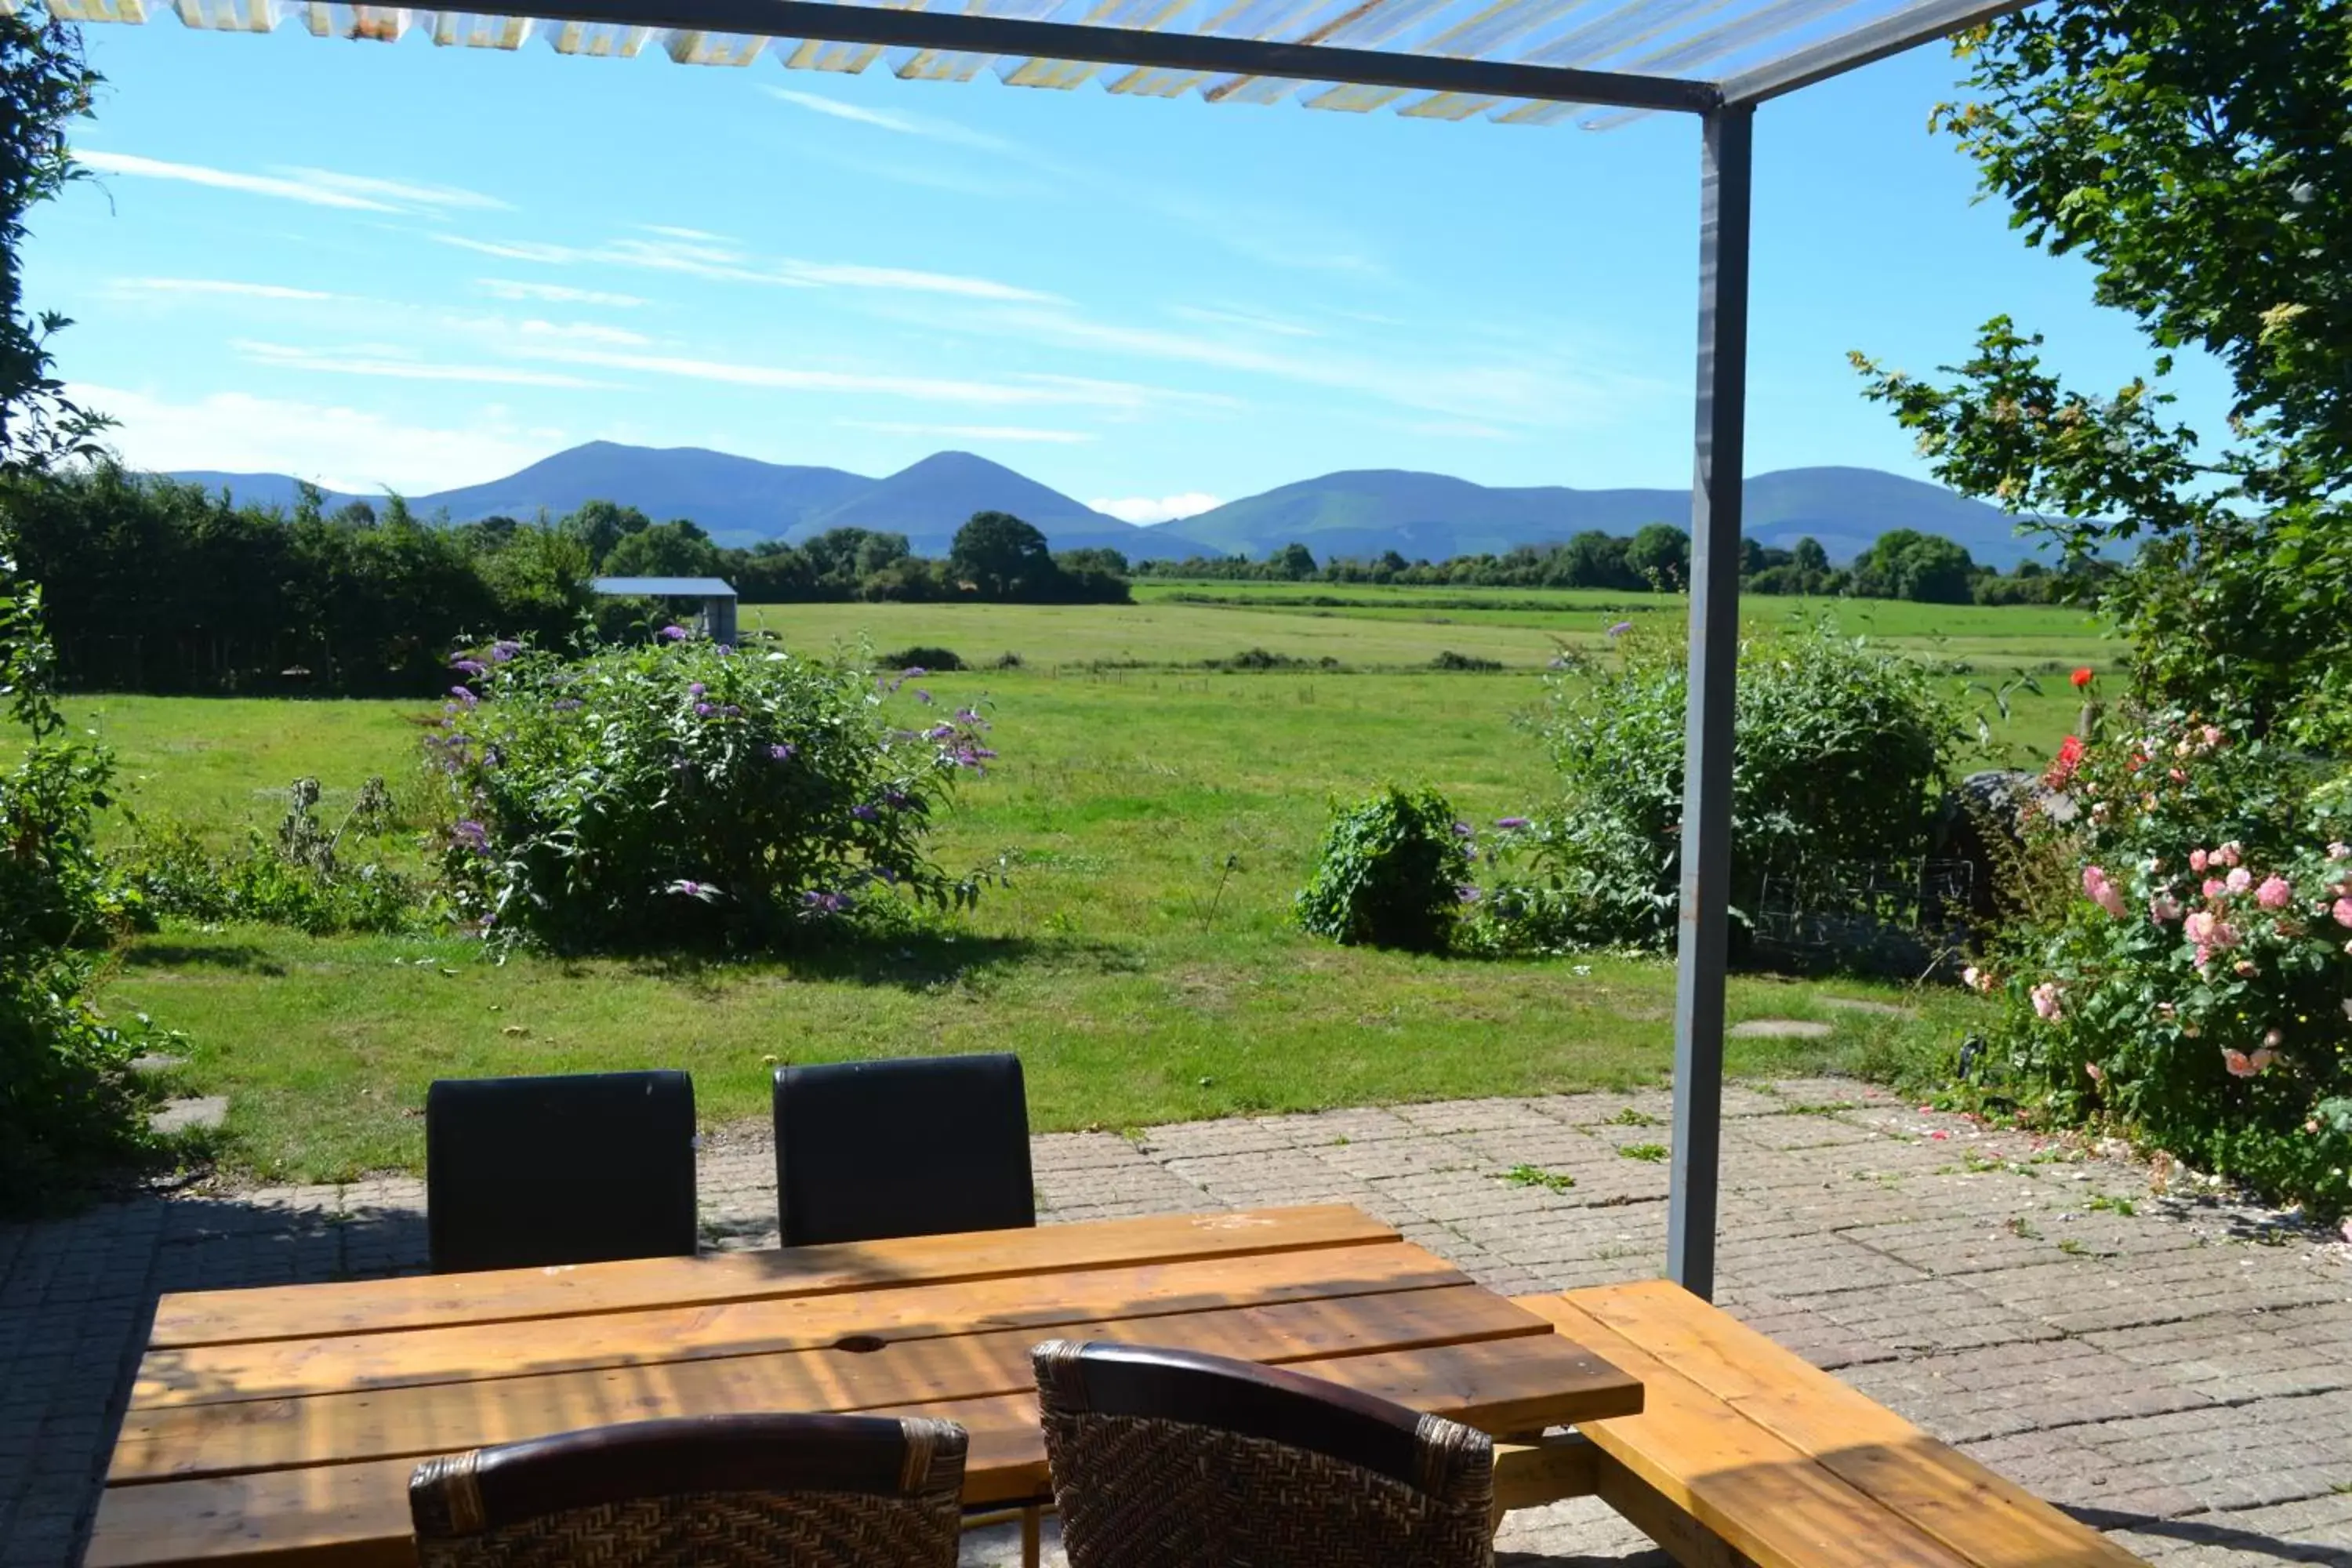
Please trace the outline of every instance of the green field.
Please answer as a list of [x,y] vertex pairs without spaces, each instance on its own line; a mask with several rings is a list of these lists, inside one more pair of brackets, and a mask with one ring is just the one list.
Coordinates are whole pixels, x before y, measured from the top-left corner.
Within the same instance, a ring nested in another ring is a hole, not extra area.
[[[1343,950],[1301,936],[1286,920],[1330,803],[1391,778],[1436,785],[1475,819],[1523,811],[1544,798],[1548,768],[1514,718],[1539,703],[1551,642],[1542,628],[1409,616],[1156,605],[1097,609],[824,605],[762,608],[757,617],[803,645],[940,643],[976,661],[1018,651],[1023,667],[926,679],[941,700],[985,700],[1002,758],[942,823],[936,851],[949,868],[1002,863],[1010,877],[950,939],[820,960],[709,964],[514,959],[499,966],[458,939],[310,938],[270,929],[171,930],[131,943],[109,986],[109,1001],[190,1033],[186,1089],[231,1096],[231,1161],[257,1176],[318,1179],[419,1163],[423,1090],[436,1076],[665,1065],[691,1069],[707,1121],[761,1116],[772,1062],[1009,1047],[1025,1057],[1038,1125],[1124,1128],[1165,1120],[1387,1100],[1560,1089],[1654,1080],[1670,1057],[1671,969],[1648,960],[1477,962]],[[130,811],[198,823],[221,837],[275,820],[285,783],[303,773],[324,780],[330,814],[373,773],[415,790],[415,704],[78,698],[73,715],[119,751]],[[1894,1059],[1948,1045],[1974,1015],[1958,994],[1916,995],[1912,1020],[1832,1008],[1828,996],[1893,996],[1889,988],[1741,977],[1731,987],[1734,1017],[1818,1017],[1836,1026],[1828,1041],[1736,1041],[1735,1068],[1750,1073]],[[1178,667],[1255,646],[1341,659],[1344,671],[1225,673]],[[2071,708],[2054,693],[2020,705],[2000,738],[2046,751]],[[2016,614],[2020,660],[2089,658],[2095,638],[2065,642],[2038,611]],[[1442,648],[1515,660],[1500,674],[1411,672]]]

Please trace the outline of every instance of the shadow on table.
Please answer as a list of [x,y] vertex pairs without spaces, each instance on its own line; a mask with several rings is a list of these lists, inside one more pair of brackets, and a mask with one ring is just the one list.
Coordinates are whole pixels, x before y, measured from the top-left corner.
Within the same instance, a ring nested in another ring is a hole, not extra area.
[[2063,1510],[2082,1522],[2105,1532],[2126,1531],[2195,1546],[2210,1547],[2284,1563],[2320,1564],[2327,1568],[2352,1568],[2352,1547],[2287,1541],[2263,1532],[2222,1522],[2227,1517],[2210,1514],[2168,1518],[2088,1507],[2068,1506]]

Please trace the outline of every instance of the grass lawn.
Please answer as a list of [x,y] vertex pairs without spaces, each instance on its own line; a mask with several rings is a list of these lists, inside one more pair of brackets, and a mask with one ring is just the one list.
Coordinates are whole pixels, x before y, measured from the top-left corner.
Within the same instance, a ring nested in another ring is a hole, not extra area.
[[[1423,662],[1441,646],[1473,653],[1463,626],[1410,620],[1183,606],[1062,611],[1017,607],[791,606],[760,612],[813,641],[868,636],[879,649],[937,641],[975,658],[1015,648],[1025,667],[926,679],[942,702],[987,698],[1003,758],[942,823],[936,853],[950,868],[1002,862],[1012,879],[948,939],[819,960],[713,965],[514,959],[500,966],[457,939],[308,938],[278,930],[171,931],[137,941],[122,954],[106,999],[189,1032],[188,1090],[230,1095],[230,1160],[270,1179],[325,1179],[422,1162],[422,1095],[433,1077],[666,1065],[692,1070],[706,1121],[762,1116],[772,1062],[996,1047],[1023,1053],[1039,1127],[1132,1127],[1173,1119],[1380,1101],[1626,1085],[1658,1078],[1671,1056],[1672,970],[1663,963],[1615,959],[1487,963],[1344,950],[1300,935],[1286,920],[1331,801],[1391,779],[1434,784],[1473,819],[1523,811],[1549,787],[1539,751],[1511,721],[1541,700],[1542,680],[1527,664],[1505,673],[1215,673],[1169,668],[1080,670],[1108,647],[1224,656],[1267,639],[1258,624],[1329,628],[1350,665]],[[412,779],[416,703],[77,698],[71,712],[118,749],[131,811],[198,822],[223,836],[273,821],[285,783],[305,772],[324,780],[331,813],[371,773]],[[1756,1073],[1886,1062],[1948,1048],[1978,1015],[1959,994],[1739,976],[1731,984],[1732,1016],[1818,1018],[1834,1026],[1828,1040],[1735,1040],[1734,1069]],[[2018,707],[2003,736],[2046,751],[2072,707],[2054,694]],[[1905,1001],[1910,1019],[1830,1007],[1832,996]],[[1190,616],[1140,639],[1139,615]],[[1467,629],[1501,639],[1542,634],[1484,625]]]

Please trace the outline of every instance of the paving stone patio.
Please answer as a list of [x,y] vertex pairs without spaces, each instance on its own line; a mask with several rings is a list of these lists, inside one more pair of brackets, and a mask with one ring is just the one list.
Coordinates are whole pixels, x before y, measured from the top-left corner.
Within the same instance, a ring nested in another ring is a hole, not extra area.
[[[2352,1563],[2352,1250],[2269,1213],[2195,1193],[2154,1194],[2146,1166],[1928,1112],[1852,1082],[1803,1080],[1727,1090],[1719,1301],[1749,1322],[2166,1567]],[[1664,1259],[1665,1168],[1642,1146],[1664,1142],[1664,1094],[1651,1091],[1423,1105],[1153,1128],[1134,1142],[1105,1131],[1039,1137],[1034,1152],[1046,1221],[1323,1201],[1353,1202],[1495,1288],[1513,1293],[1652,1276]],[[139,1342],[158,1292],[416,1272],[426,1262],[420,1182],[386,1178],[342,1186],[251,1190],[128,1202],[65,1223],[0,1227],[0,1563],[33,1568],[78,1561]],[[716,1247],[774,1245],[772,1162],[763,1128],[708,1138],[700,1171],[706,1239]],[[1603,1507],[1586,1500],[1511,1517],[1499,1543],[1513,1564],[1664,1561]],[[1016,1560],[1008,1534],[970,1541],[968,1561]],[[1519,1166],[1573,1178],[1573,1186],[1509,1177]]]

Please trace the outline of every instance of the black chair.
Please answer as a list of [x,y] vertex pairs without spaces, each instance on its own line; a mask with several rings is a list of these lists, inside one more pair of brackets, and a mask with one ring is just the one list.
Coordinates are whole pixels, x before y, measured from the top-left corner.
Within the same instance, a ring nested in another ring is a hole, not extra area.
[[427,1461],[413,1473],[409,1496],[419,1568],[545,1568],[551,1564],[599,1564],[605,1568],[950,1568],[957,1560],[967,1434],[950,1421],[813,1415],[745,1415],[627,1424],[485,1448]]
[[793,1246],[1034,1226],[1035,1215],[1023,1072],[1017,1057],[1006,1054],[841,1063],[775,1069],[773,1110],[782,1242]]
[[679,1070],[437,1081],[430,1086],[426,1106],[428,1236],[432,1267],[438,1273],[695,1254],[698,1232],[693,1091],[690,1078]]
[[1176,1350],[1055,1341],[1034,1347],[1041,1419],[1069,1568],[1226,1568],[1234,1563],[1283,1563],[1288,1568],[1488,1568],[1493,1560],[1493,1445],[1484,1433],[1291,1371]]

